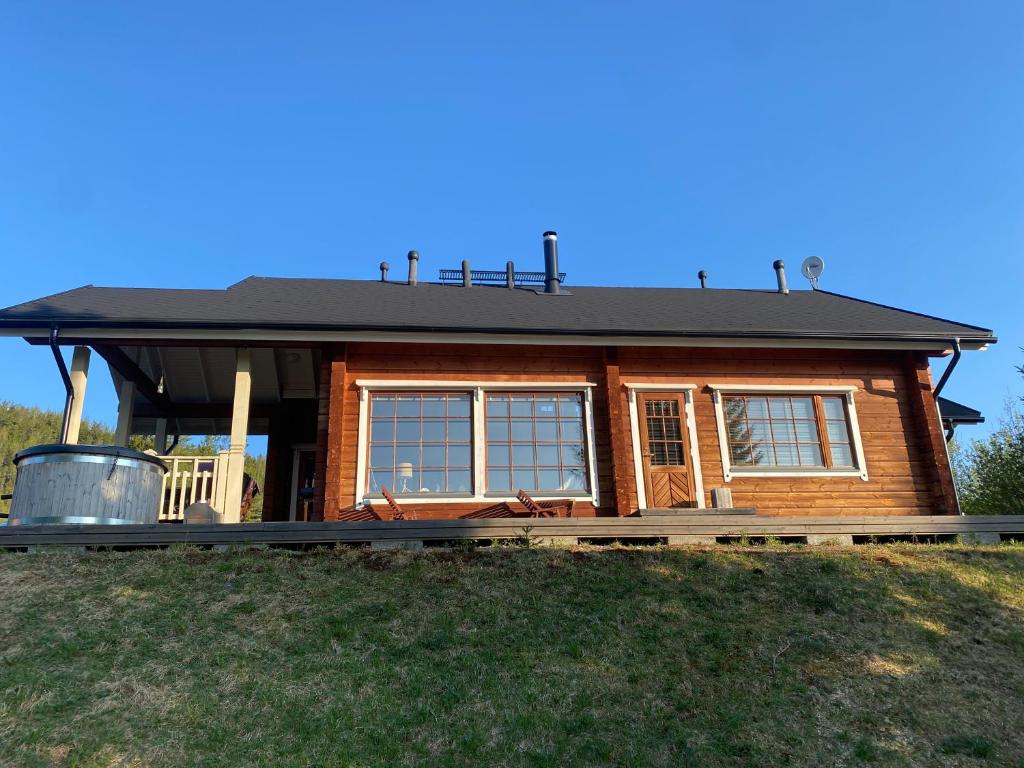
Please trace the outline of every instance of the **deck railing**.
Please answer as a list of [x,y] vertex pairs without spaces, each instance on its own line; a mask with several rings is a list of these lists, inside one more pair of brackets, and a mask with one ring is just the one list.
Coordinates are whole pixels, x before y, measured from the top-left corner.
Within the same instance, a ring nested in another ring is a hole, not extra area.
[[192,503],[205,502],[216,508],[221,507],[223,470],[226,464],[224,453],[212,456],[164,456],[160,458],[167,464],[169,471],[164,477],[159,520],[164,521],[182,521],[186,510]]

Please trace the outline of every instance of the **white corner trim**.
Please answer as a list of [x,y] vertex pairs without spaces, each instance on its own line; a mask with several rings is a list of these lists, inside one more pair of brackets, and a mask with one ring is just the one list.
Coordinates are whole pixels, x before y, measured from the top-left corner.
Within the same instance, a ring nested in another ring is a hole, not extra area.
[[693,389],[689,389],[684,392],[685,402],[685,412],[690,449],[691,469],[693,476],[697,508],[701,509],[705,508],[705,498],[697,435],[693,397]]
[[647,508],[646,492],[642,458],[642,449],[640,443],[639,421],[638,408],[636,397],[636,390],[630,389],[628,393],[628,403],[630,418],[630,430],[632,440],[634,471],[637,493],[638,508],[643,509]]
[[408,503],[453,503],[515,501],[515,496],[486,495],[486,437],[484,396],[487,391],[501,392],[516,389],[535,391],[573,391],[584,393],[584,427],[588,458],[587,470],[591,491],[585,494],[533,495],[536,500],[548,500],[568,496],[583,501],[590,501],[596,508],[600,502],[596,458],[596,440],[593,414],[592,389],[596,384],[588,382],[540,382],[456,381],[425,379],[421,380],[356,380],[355,384],[359,389],[359,402],[355,496],[357,503],[367,497],[367,482],[370,414],[369,393],[376,391],[391,391],[399,389],[448,392],[456,389],[472,394],[472,425],[473,491],[471,495],[444,497],[433,496],[425,497],[402,496],[401,501]]
[[[858,387],[841,385],[825,386],[801,385],[759,385],[753,383],[748,385],[708,385],[712,390],[723,471],[723,481],[730,482],[733,478],[746,477],[766,478],[775,477],[858,477],[864,481],[869,479],[854,399]],[[740,392],[754,395],[762,393],[787,392],[814,394],[845,393],[853,450],[857,467],[852,469],[829,469],[825,468],[811,469],[761,469],[754,467],[732,467],[721,393]]]
[[472,470],[474,497],[480,496],[486,485],[486,435],[485,420],[484,395],[482,387],[477,387],[473,390],[472,409],[472,422],[471,426],[473,466]]
[[584,399],[586,439],[588,458],[589,483],[591,490],[592,503],[594,507],[600,507],[600,500],[596,460],[595,433],[592,398],[592,390],[588,388],[584,393]]
[[360,379],[355,382],[357,387],[392,390],[407,389],[433,389],[442,390],[463,389],[468,390],[485,389],[495,391],[502,391],[522,389],[537,390],[580,390],[595,387],[596,383],[583,381],[550,382],[524,381],[509,382],[489,380],[401,379],[380,379],[370,380]]
[[687,429],[690,466],[694,481],[694,492],[697,508],[705,508],[704,489],[697,436],[693,395],[698,386],[690,384],[626,384],[628,397],[634,471],[636,483],[638,507],[642,509],[647,507],[646,482],[643,465],[641,439],[639,427],[639,413],[636,395],[637,391],[670,391],[684,394],[684,415]]
[[359,406],[357,440],[357,461],[355,491],[355,503],[361,503],[364,499],[366,488],[365,480],[367,472],[367,457],[369,411],[368,402],[368,391],[365,387],[361,387],[359,393]]

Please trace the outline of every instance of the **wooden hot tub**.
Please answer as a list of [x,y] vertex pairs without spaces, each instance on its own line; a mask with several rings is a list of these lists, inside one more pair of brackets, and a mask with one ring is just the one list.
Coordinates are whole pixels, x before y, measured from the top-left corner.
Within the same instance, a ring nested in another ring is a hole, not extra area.
[[75,524],[125,524],[156,523],[158,519],[162,481],[168,467],[159,458],[124,447],[55,444],[35,446],[19,452],[14,458],[17,472],[8,525]]

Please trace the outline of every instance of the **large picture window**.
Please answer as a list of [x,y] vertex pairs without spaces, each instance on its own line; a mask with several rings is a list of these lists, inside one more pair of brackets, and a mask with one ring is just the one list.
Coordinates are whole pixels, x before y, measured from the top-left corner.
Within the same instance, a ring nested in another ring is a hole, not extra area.
[[729,459],[734,468],[824,469],[857,470],[852,444],[850,422],[845,397],[821,394],[778,395],[774,394],[729,394],[722,397]]
[[370,400],[368,491],[378,495],[384,486],[397,495],[445,494],[450,495],[473,493],[471,395],[467,393],[371,393]]
[[596,486],[590,396],[591,383],[554,385],[544,382],[489,382],[452,380],[442,384],[428,380],[356,380],[360,393],[356,493],[358,498],[381,497],[383,488],[410,501],[433,502],[503,498],[511,501],[521,489],[542,500],[570,496],[589,499],[599,505],[599,490]]
[[514,493],[520,489],[540,493],[588,492],[583,396],[578,393],[547,392],[543,393],[487,393],[486,398],[486,434],[487,492],[492,493]]

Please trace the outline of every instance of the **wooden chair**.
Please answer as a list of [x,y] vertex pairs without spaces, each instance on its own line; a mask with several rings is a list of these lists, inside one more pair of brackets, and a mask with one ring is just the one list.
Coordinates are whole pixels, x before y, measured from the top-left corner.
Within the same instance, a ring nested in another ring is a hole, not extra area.
[[518,513],[506,502],[499,502],[499,503],[461,515],[458,519],[480,519],[505,518],[522,516],[522,513]]
[[385,485],[381,486],[381,491],[391,510],[393,520],[417,519],[415,513],[411,512],[407,513],[403,511]]
[[379,521],[383,518],[373,509],[372,505],[361,503],[342,508],[338,512],[337,520],[343,522]]
[[531,517],[571,517],[575,501],[571,499],[558,499],[538,502],[531,497],[523,490],[518,490],[517,498],[530,514]]

